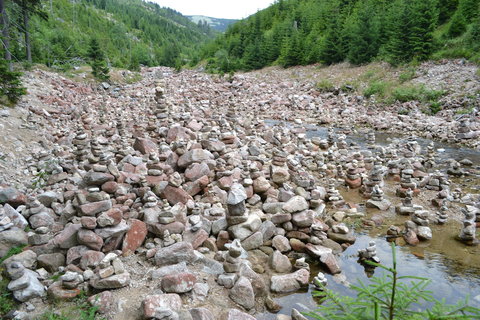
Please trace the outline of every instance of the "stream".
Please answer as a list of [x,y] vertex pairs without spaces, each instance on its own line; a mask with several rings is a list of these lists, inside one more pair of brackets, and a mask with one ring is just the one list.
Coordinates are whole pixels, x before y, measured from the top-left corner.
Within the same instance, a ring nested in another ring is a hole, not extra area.
[[[453,304],[468,297],[470,306],[480,307],[480,246],[469,247],[454,239],[461,231],[461,222],[452,218],[444,225],[430,224],[434,238],[428,241],[422,241],[415,247],[406,245],[402,238],[396,240],[397,266],[400,276],[414,276],[427,278],[431,281],[427,288],[434,298]],[[354,291],[348,288],[348,284],[370,283],[370,276],[383,276],[387,272],[380,268],[375,268],[373,274],[367,274],[363,266],[358,262],[357,251],[366,248],[372,239],[376,242],[377,254],[382,264],[392,267],[392,255],[390,243],[386,241],[385,232],[390,225],[402,226],[409,217],[395,214],[395,206],[400,203],[400,198],[396,197],[393,192],[385,192],[385,196],[392,204],[391,208],[385,212],[361,206],[367,201],[355,190],[348,190],[342,187],[338,189],[346,201],[360,204],[359,211],[365,212],[366,218],[379,213],[384,219],[382,226],[368,230],[358,227],[354,228],[357,241],[337,257],[341,266],[342,273],[333,276],[316,264],[310,266],[312,279],[320,270],[326,274],[328,281],[328,288],[339,294],[354,296]],[[467,159],[473,162],[473,174],[465,178],[449,178],[467,192],[480,195],[480,152],[450,144],[435,142],[435,146],[439,168],[444,171],[448,159],[462,160]],[[302,311],[315,310],[319,301],[311,295],[315,288],[310,284],[308,288],[296,293],[273,297],[282,307],[279,314],[290,315],[292,308]],[[318,137],[325,139],[327,135],[327,128],[310,125],[305,125],[307,138]],[[346,143],[366,148],[365,134],[360,133],[347,134]],[[386,146],[394,139],[404,139],[384,132],[375,132],[377,146]],[[266,313],[255,315],[259,320],[276,320],[276,314]],[[416,140],[423,150],[432,140],[418,138]],[[279,121],[266,120],[267,125],[276,125]],[[393,181],[386,180],[386,185],[394,185]],[[290,128],[294,124],[284,123]]]

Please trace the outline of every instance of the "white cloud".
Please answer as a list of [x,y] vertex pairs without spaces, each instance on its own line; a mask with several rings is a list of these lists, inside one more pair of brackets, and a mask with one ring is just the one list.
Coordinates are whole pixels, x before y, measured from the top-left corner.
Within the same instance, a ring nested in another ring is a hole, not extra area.
[[185,15],[203,15],[218,18],[222,18],[239,19],[244,18],[258,11],[267,7],[275,1],[273,0],[149,0],[157,3],[162,6],[171,8]]

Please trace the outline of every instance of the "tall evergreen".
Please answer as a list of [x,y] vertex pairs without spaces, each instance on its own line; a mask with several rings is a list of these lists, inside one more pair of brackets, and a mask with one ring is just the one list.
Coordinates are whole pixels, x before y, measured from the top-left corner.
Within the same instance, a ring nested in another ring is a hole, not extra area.
[[379,26],[373,2],[368,0],[366,1],[362,1],[358,3],[358,10],[352,16],[353,24],[351,32],[349,32],[350,36],[348,58],[349,61],[354,64],[361,64],[370,62],[373,58],[377,56],[380,44],[379,37]]
[[22,87],[21,82],[21,73],[15,72],[9,70],[8,61],[0,57],[0,105],[2,102],[3,98],[6,98],[6,102],[11,103],[16,103],[22,95],[26,94],[26,89]]
[[437,4],[436,0],[413,0],[411,15],[413,21],[409,37],[412,57],[418,60],[426,60],[434,50],[434,42],[433,33],[437,25],[438,17]]
[[106,62],[104,53],[101,49],[98,41],[96,38],[92,38],[90,42],[89,50],[88,51],[88,55],[90,59],[90,65],[92,69],[92,73],[94,77],[100,80],[105,81],[109,79],[109,69]]

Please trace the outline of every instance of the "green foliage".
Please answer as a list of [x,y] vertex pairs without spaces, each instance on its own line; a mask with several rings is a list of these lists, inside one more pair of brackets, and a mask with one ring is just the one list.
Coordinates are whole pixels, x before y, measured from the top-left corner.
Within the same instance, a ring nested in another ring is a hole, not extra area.
[[14,104],[19,100],[22,95],[26,94],[26,89],[22,87],[21,82],[21,73],[19,72],[9,71],[7,62],[4,58],[0,58],[0,99],[5,97],[8,103]]
[[435,101],[439,99],[444,93],[443,91],[427,89],[424,85],[409,85],[407,86],[400,86],[394,89],[392,93],[392,99],[402,102],[413,101],[427,102],[431,101]]
[[411,68],[408,68],[403,72],[399,75],[399,81],[402,83],[412,80],[416,76],[416,72],[415,68],[409,67]]
[[26,246],[24,245],[20,246],[18,246],[10,248],[6,255],[1,258],[0,259],[0,265],[6,260],[12,256],[17,254],[21,253]]
[[90,65],[92,68],[92,73],[94,77],[102,81],[107,81],[109,78],[109,69],[105,60],[104,54],[100,47],[98,40],[95,38],[91,38],[90,44],[88,52],[88,56],[90,60]]
[[461,11],[457,10],[457,11],[453,16],[449,24],[449,26],[447,32],[447,36],[451,38],[457,37],[461,35],[465,32],[467,28],[467,24],[465,18],[462,13]]
[[8,283],[8,279],[4,278],[0,280],[0,317],[4,316],[16,307],[17,304],[13,298],[12,294],[11,293],[7,288]]
[[375,95],[379,97],[384,97],[386,93],[386,91],[389,85],[386,81],[378,80],[376,80],[369,83],[368,87],[364,90],[363,95],[368,98],[372,96],[373,95]]
[[[30,25],[33,63],[40,63],[63,70],[85,64],[88,60],[88,50],[90,39],[94,37],[98,39],[107,59],[113,67],[138,69],[140,65],[154,66],[166,63],[170,66],[174,66],[178,62],[174,59],[182,55],[190,59],[198,46],[214,36],[214,32],[207,26],[194,23],[174,10],[161,7],[157,4],[141,0],[55,0],[43,6],[43,10],[48,14],[49,19],[45,20],[40,16],[31,16]],[[23,31],[21,21],[22,17],[11,1],[7,1],[7,10],[12,22],[10,29],[11,36],[10,40],[12,53],[19,61],[26,60],[25,44],[21,35]],[[173,52],[174,60],[170,59]]]
[[58,310],[58,308],[48,310],[38,317],[37,316],[36,320],[68,320],[72,319],[85,320],[102,320],[105,318],[99,318],[96,316],[99,308],[97,306],[93,306],[88,303],[86,294],[81,294],[75,301],[74,305],[68,308],[64,308],[63,310]]
[[316,86],[317,90],[318,90],[321,92],[331,92],[335,90],[335,86],[334,85],[330,80],[326,79],[323,79],[317,83]]
[[[366,261],[369,265],[384,269],[387,275],[382,277],[373,277],[369,286],[359,280],[359,285],[349,287],[356,293],[356,297],[341,296],[326,288],[322,291],[315,291],[314,295],[322,298],[322,302],[318,309],[304,314],[315,319],[334,320],[378,320],[382,319],[389,320],[413,320],[428,319],[432,320],[449,319],[477,319],[480,315],[480,309],[468,306],[468,300],[462,301],[455,305],[448,305],[443,301],[435,300],[427,288],[430,282],[428,279],[414,276],[398,276],[395,245],[392,243],[393,266],[389,267],[379,264]],[[428,302],[434,305],[429,309],[419,311],[417,307]]]

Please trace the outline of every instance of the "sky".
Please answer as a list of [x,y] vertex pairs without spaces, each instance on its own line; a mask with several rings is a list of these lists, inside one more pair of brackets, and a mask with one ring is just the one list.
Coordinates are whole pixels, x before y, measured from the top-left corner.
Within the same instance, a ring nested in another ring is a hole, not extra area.
[[201,15],[218,18],[237,19],[242,19],[258,11],[267,7],[275,1],[273,0],[149,0],[157,3],[161,6],[165,7],[169,7],[185,15]]

